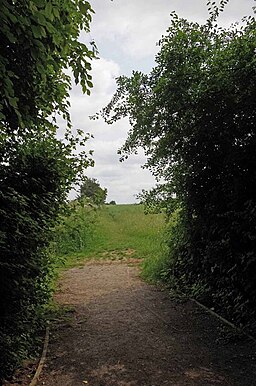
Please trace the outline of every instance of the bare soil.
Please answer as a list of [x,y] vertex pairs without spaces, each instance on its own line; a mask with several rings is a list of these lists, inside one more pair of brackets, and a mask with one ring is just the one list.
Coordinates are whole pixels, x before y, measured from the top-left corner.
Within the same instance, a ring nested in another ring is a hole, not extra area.
[[89,263],[82,267],[71,269],[63,274],[56,299],[60,304],[72,306],[70,318],[59,323],[52,329],[46,363],[37,385],[54,386],[77,386],[81,385],[96,386],[160,386],[164,385],[181,386],[206,386],[210,385],[237,386],[256,386],[256,345],[247,338],[227,342],[223,333],[223,324],[192,302],[178,303],[170,299],[168,292],[162,289],[145,283],[139,277],[139,270],[136,264],[117,262],[101,262],[99,263]]

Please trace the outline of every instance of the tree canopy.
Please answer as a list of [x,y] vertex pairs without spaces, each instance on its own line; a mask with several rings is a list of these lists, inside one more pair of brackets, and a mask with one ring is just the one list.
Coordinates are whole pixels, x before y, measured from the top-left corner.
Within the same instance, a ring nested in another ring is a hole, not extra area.
[[79,0],[53,0],[49,1],[39,0],[30,1],[26,0],[20,1],[3,0],[0,12],[2,22],[0,27],[1,41],[0,66],[1,97],[0,111],[1,126],[10,131],[20,128],[25,131],[41,126],[49,127],[49,117],[53,114],[59,113],[69,119],[67,98],[70,87],[70,78],[63,70],[71,68],[75,78],[76,83],[80,82],[84,92],[90,93],[89,89],[92,85],[89,72],[91,68],[90,59],[94,57],[94,52],[78,39],[81,29],[88,31],[92,12],[92,8],[88,2]]
[[87,198],[93,203],[97,205],[100,205],[105,203],[107,195],[107,189],[105,188],[101,188],[100,183],[94,178],[85,177],[81,186],[80,187],[80,191],[79,198]]
[[[152,191],[158,202],[162,199],[169,212],[179,206],[179,220],[175,237],[169,237],[170,253],[169,278],[186,290],[200,289],[202,295],[239,322],[244,323],[255,315],[256,309],[255,299],[256,293],[255,223],[256,203],[255,197],[256,183],[256,133],[255,129],[256,107],[256,64],[255,60],[256,38],[256,23],[253,17],[246,18],[241,26],[224,29],[216,25],[217,9],[213,7],[210,19],[203,25],[182,19],[173,12],[170,27],[159,42],[160,50],[156,57],[156,65],[148,75],[135,71],[130,78],[122,76],[117,79],[117,90],[110,103],[101,112],[107,123],[128,116],[131,126],[126,142],[120,151],[122,160],[139,147],[143,147],[147,156],[146,168],[150,169],[159,181],[164,180],[164,184],[159,185]],[[144,194],[148,202],[152,202],[152,194]]]

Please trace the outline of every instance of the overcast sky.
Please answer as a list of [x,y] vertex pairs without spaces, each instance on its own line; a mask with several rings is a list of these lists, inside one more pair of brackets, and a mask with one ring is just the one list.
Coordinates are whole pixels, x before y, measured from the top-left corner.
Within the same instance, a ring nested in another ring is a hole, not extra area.
[[[79,128],[94,135],[94,139],[88,141],[88,149],[94,149],[95,167],[87,169],[86,174],[97,179],[103,187],[107,188],[108,192],[107,201],[114,200],[118,203],[130,203],[135,202],[135,195],[143,189],[150,189],[154,184],[154,179],[147,170],[140,169],[145,160],[142,153],[136,156],[131,156],[127,161],[120,163],[117,151],[125,141],[129,127],[126,120],[110,125],[105,124],[102,120],[93,121],[89,120],[89,116],[97,112],[109,102],[115,90],[115,78],[120,75],[130,75],[133,70],[140,70],[144,72],[149,72],[154,64],[154,58],[158,48],[156,44],[169,26],[170,22],[170,13],[175,10],[178,15],[192,21],[204,23],[208,16],[206,4],[208,0],[91,0],[90,2],[95,12],[91,26],[90,39],[94,40],[99,50],[100,59],[94,61],[92,74],[94,86],[90,97],[82,94],[79,87],[74,87],[71,92],[71,114],[74,127]],[[239,20],[246,15],[252,14],[252,8],[255,4],[254,0],[230,0],[220,20],[222,25],[228,25],[233,22]]]

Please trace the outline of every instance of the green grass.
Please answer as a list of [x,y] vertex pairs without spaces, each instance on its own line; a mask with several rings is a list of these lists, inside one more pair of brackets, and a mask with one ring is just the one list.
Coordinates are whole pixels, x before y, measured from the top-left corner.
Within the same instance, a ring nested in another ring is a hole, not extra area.
[[100,252],[121,251],[130,249],[134,250],[134,257],[139,258],[144,258],[157,251],[159,247],[162,232],[164,225],[164,217],[160,214],[144,214],[143,205],[113,205],[113,206],[105,206],[100,215],[98,226],[96,249]]
[[[67,268],[81,263],[87,259],[112,259],[110,260],[133,258],[145,259],[153,262],[159,260],[163,252],[162,239],[163,232],[165,225],[164,214],[144,214],[144,210],[142,205],[107,205],[98,210],[94,216],[93,220],[90,224],[90,232],[88,229],[88,235],[87,239],[78,250],[66,253],[65,258],[64,267]],[[81,228],[81,221],[87,221],[87,225],[83,227],[86,233],[88,222],[84,208],[79,208],[80,212],[74,217],[68,220],[70,229],[70,221],[78,221]],[[72,228],[77,228],[74,224]]]

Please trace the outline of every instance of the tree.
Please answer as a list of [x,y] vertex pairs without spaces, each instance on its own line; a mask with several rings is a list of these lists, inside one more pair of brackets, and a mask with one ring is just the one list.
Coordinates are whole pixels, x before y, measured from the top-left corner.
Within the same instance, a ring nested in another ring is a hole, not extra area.
[[[171,25],[166,34],[159,42],[160,50],[156,57],[156,65],[149,75],[134,71],[131,77],[120,77],[117,81],[117,90],[108,106],[103,109],[102,115],[109,124],[125,116],[129,117],[131,128],[127,139],[120,152],[122,161],[139,147],[143,147],[148,158],[145,167],[150,169],[159,181],[166,180],[154,190],[158,203],[162,196],[169,212],[179,206],[179,218],[175,241],[170,236],[170,266],[169,273],[179,286],[193,294],[193,289],[199,289],[203,297],[240,323],[244,323],[255,320],[256,308],[255,300],[256,294],[255,222],[256,206],[255,194],[256,186],[256,157],[255,153],[256,137],[255,125],[256,111],[256,66],[255,61],[256,27],[255,18],[248,17],[241,28],[224,29],[217,27],[215,21],[218,11],[213,5],[211,16],[206,24],[191,23],[172,14]],[[153,198],[145,195],[149,201]]]
[[107,194],[107,189],[105,188],[101,188],[99,182],[94,178],[85,177],[83,183],[80,188],[80,194],[79,198],[83,198],[85,197],[90,199],[94,204],[99,205],[104,204],[106,200]]
[[80,82],[84,92],[90,93],[89,89],[92,85],[89,72],[91,68],[90,61],[95,55],[87,46],[78,40],[81,29],[88,31],[92,10],[90,5],[87,1],[77,0],[51,0],[17,1],[3,0],[0,12],[2,22],[0,27],[1,41],[0,68],[1,90],[0,98],[1,126],[5,131],[12,132],[19,129],[19,134],[41,127],[53,129],[47,118],[51,115],[54,123],[56,114],[61,114],[70,123],[68,111],[68,92],[70,88],[70,77],[63,72],[63,69],[72,68],[76,83]]
[[[68,98],[71,85],[71,79],[66,70],[71,67],[76,83],[81,83],[83,91],[89,94],[92,86],[90,73],[91,61],[95,56],[95,50],[82,43],[79,39],[81,30],[88,31],[92,12],[91,6],[87,1],[77,0],[2,0],[1,5],[0,45],[0,206],[1,220],[0,229],[0,291],[1,303],[0,334],[0,378],[11,372],[20,361],[28,355],[34,342],[34,338],[39,326],[43,308],[50,296],[51,258],[47,250],[54,225],[66,199],[67,192],[73,183],[92,162],[83,151],[77,156],[76,145],[84,145],[88,135],[79,130],[77,134],[73,134],[68,108],[69,104]],[[67,129],[62,140],[56,138],[57,126],[56,119],[59,114],[67,121]]]

